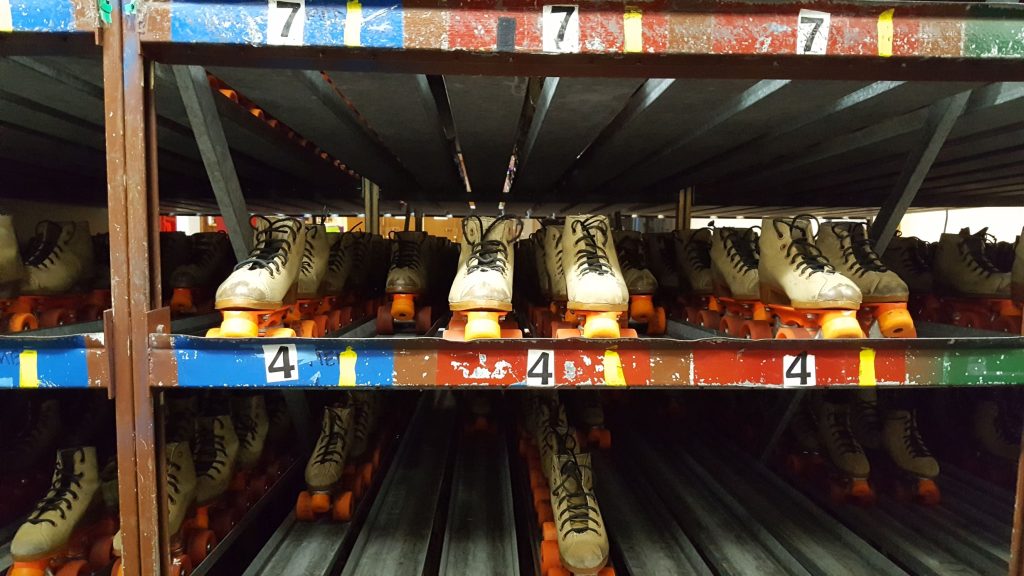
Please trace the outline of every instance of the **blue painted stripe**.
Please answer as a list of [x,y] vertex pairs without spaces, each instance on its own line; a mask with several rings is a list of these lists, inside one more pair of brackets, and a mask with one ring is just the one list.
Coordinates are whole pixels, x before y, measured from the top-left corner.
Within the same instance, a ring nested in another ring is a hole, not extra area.
[[[229,0],[215,2],[174,0],[171,4],[171,39],[176,42],[195,43],[265,45],[269,6],[268,2]],[[404,45],[404,17],[402,4],[393,0],[369,0],[362,3],[362,23],[360,29],[360,47],[401,49]],[[347,3],[334,0],[307,0],[303,44],[309,46],[343,46],[345,25],[348,14]]]
[[71,0],[10,0],[11,10],[12,27],[14,31],[29,32],[76,32],[74,8]]
[[84,336],[73,336],[50,339],[27,339],[12,337],[0,338],[0,388],[18,388],[20,384],[21,353],[26,350],[33,350],[37,352],[37,375],[40,388],[86,388],[90,384]]

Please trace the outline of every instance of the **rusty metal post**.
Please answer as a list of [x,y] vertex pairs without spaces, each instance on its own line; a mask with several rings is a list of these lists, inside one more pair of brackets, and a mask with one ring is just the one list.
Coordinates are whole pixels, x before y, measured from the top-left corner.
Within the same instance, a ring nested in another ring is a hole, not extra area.
[[1021,453],[1018,459],[1016,486],[1010,549],[1011,555],[1009,565],[1009,576],[1024,576],[1024,430],[1022,430]]
[[693,187],[688,187],[679,191],[675,217],[676,218],[675,227],[676,230],[689,230],[692,215],[693,201]]

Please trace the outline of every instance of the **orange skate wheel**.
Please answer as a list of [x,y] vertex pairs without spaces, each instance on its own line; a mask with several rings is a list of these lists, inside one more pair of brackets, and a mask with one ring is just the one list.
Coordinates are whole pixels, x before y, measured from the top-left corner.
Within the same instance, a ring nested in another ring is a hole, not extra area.
[[56,572],[56,576],[85,576],[90,573],[87,562],[83,560],[73,560],[64,565]]
[[653,299],[651,295],[630,295],[629,318],[640,323],[647,323],[654,313]]
[[541,544],[540,552],[541,568],[542,573],[547,574],[552,574],[551,570],[561,567],[561,562],[559,549],[557,540],[543,540]]
[[43,560],[37,561],[16,561],[10,569],[6,576],[44,576],[48,569],[48,561]]
[[295,329],[287,328],[273,328],[266,331],[266,337],[271,338],[292,338],[296,337]]
[[764,320],[747,320],[743,325],[741,332],[741,337],[748,339],[769,339],[773,337],[771,324]]
[[198,530],[191,535],[189,539],[187,552],[188,556],[194,565],[198,565],[211,553],[218,541],[216,536],[212,530]]
[[546,573],[546,576],[573,576],[572,573],[563,566],[560,565],[549,569]]
[[698,314],[698,321],[697,323],[703,327],[716,330],[720,327],[721,321],[720,315],[716,312],[709,310],[700,310]]
[[363,483],[363,477],[360,473],[353,476],[351,493],[352,492],[355,498],[361,499],[366,490],[367,486]]
[[89,565],[96,567],[104,567],[110,564],[114,560],[113,535],[109,535],[97,540],[90,546],[89,553]]
[[170,303],[170,308],[173,313],[188,313],[194,311],[194,305],[191,290],[187,288],[175,288],[173,291]]
[[373,465],[367,462],[362,465],[359,469],[359,471],[362,483],[365,488],[369,488],[372,483],[373,475]]
[[338,330],[342,327],[341,310],[331,310],[327,315],[327,328],[326,326],[327,333],[331,333]]
[[614,568],[606,566],[598,572],[598,576],[615,576],[616,573]]
[[311,496],[311,505],[312,511],[316,514],[322,514],[330,510],[331,504],[330,494],[326,492],[313,492]]
[[318,338],[325,337],[329,328],[327,327],[328,321],[327,316],[322,314],[318,315],[314,316],[313,320],[315,327],[313,336]]
[[917,336],[915,327],[909,311],[905,308],[896,308],[882,311],[877,318],[879,329],[883,336],[890,338],[914,338]]
[[467,315],[466,325],[464,335],[464,340],[469,341],[480,339],[496,339],[501,337],[502,332],[498,318],[499,314],[496,312],[482,311],[470,311]]
[[542,524],[542,540],[546,541],[551,540],[557,540],[557,531],[554,522],[546,522]]
[[921,504],[932,506],[939,504],[941,500],[941,493],[936,483],[931,479],[919,479],[917,483],[916,498]]
[[664,335],[667,329],[667,321],[665,308],[660,306],[655,308],[653,316],[648,321],[646,333],[649,335]]
[[621,334],[621,330],[618,321],[619,312],[599,312],[586,315],[582,332],[583,337],[588,338],[602,339],[619,338]]
[[111,572],[111,576],[124,576],[124,574],[121,560],[119,557],[115,562],[112,568]]
[[875,499],[875,495],[873,490],[866,479],[859,478],[852,480],[848,492],[849,497],[859,504],[868,505],[873,503]]
[[612,439],[610,430],[600,428],[590,429],[590,431],[587,438],[589,443],[597,445],[601,450],[607,450],[611,448]]
[[545,501],[543,505],[536,510],[539,525],[540,523],[542,526],[544,522],[551,522],[554,520],[553,516],[553,512],[550,506]]
[[13,333],[39,329],[39,324],[37,319],[32,313],[14,313],[9,320],[9,331]]
[[206,332],[206,337],[211,338],[217,338],[221,337],[221,328],[211,328]]
[[415,314],[414,296],[411,294],[395,294],[390,308],[391,315],[395,320],[402,321],[413,321]]
[[345,491],[335,500],[331,509],[333,520],[341,522],[346,522],[351,519],[353,510],[353,496],[352,492]]
[[822,318],[821,327],[822,337],[826,339],[849,338],[864,338],[864,334],[854,314],[841,313],[825,313]]
[[776,338],[781,339],[810,339],[814,338],[814,332],[809,329],[798,327],[792,327],[786,326],[779,329],[778,333],[776,334]]
[[235,311],[227,310],[223,312],[224,319],[221,325],[220,329],[222,337],[234,338],[255,337],[259,335],[259,327],[256,313],[244,311]]
[[315,336],[316,327],[315,323],[311,320],[304,320],[299,323],[299,329],[297,332],[297,336],[305,338],[311,338]]

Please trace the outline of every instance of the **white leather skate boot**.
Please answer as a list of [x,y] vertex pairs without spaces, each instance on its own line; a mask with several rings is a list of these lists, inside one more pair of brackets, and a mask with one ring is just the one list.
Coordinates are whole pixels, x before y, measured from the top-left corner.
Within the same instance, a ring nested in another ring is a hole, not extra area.
[[759,242],[760,256],[758,269],[761,298],[764,303],[788,305],[798,309],[847,309],[854,310],[860,307],[862,294],[853,281],[838,273],[828,260],[814,244],[810,229],[810,217],[799,216],[792,219],[763,219]]
[[216,291],[216,309],[230,309],[273,310],[283,307],[286,298],[297,282],[305,246],[304,224],[296,218],[256,216],[255,243],[248,258],[238,263],[234,270]]

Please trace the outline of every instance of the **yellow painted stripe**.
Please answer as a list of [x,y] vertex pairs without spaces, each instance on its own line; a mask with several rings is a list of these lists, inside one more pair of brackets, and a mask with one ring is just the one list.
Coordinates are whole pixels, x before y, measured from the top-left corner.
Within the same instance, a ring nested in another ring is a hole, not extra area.
[[879,16],[877,25],[878,39],[878,55],[884,57],[892,57],[894,29],[893,23],[894,15],[894,9],[889,9],[882,12]]
[[627,53],[638,53],[643,51],[643,44],[642,12],[641,8],[626,6],[623,18],[624,32],[624,51]]
[[0,32],[13,32],[13,24],[10,0],[0,0]]
[[39,388],[38,367],[38,353],[34,350],[25,350],[20,353],[19,362],[19,387],[24,388]]
[[860,359],[858,373],[860,386],[876,386],[875,360],[876,356],[875,350],[870,348],[862,348],[860,352]]
[[621,360],[617,352],[613,350],[606,350],[603,361],[605,380],[605,384],[609,386],[626,386],[626,383],[621,363]]
[[347,349],[339,354],[339,386],[344,387],[352,387],[356,386],[356,366],[358,355],[351,347],[347,347]]
[[344,26],[344,44],[347,46],[361,46],[361,41],[362,11],[361,3],[357,0],[348,0],[347,5],[347,11]]

